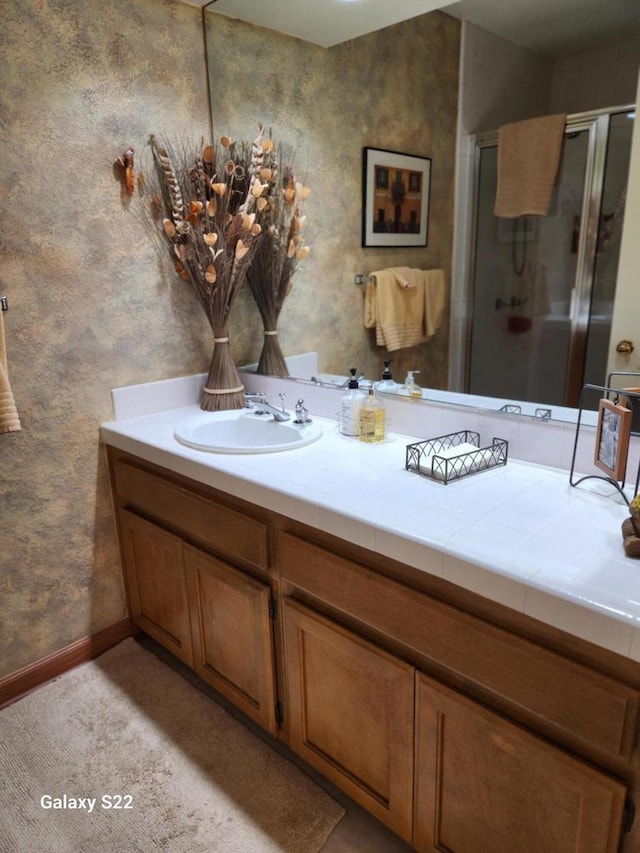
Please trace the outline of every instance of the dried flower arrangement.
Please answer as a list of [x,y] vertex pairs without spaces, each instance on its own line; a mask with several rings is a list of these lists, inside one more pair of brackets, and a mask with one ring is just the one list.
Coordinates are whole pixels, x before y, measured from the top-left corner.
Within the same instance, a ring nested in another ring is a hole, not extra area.
[[264,170],[264,159],[274,145],[270,140],[263,140],[263,127],[252,145],[235,142],[223,135],[216,145],[204,145],[195,153],[182,146],[179,150],[167,143],[162,144],[152,135],[150,141],[156,167],[157,186],[152,189],[151,212],[153,221],[162,223],[162,236],[169,245],[180,276],[190,282],[201,303],[214,333],[214,350],[200,408],[210,411],[239,408],[245,404],[244,390],[230,351],[228,332],[229,314],[239,287],[243,282],[263,236],[260,220],[267,205],[262,197],[271,189]]
[[260,313],[264,327],[264,342],[257,369],[258,374],[288,376],[288,370],[277,336],[277,323],[284,302],[292,287],[292,277],[299,263],[309,255],[310,249],[303,241],[302,232],[306,219],[302,212],[302,204],[311,192],[309,188],[296,180],[293,170],[291,153],[280,146],[278,152],[272,147],[265,158],[263,173],[270,183],[270,187],[258,201],[263,213],[263,234],[247,274],[247,281]]

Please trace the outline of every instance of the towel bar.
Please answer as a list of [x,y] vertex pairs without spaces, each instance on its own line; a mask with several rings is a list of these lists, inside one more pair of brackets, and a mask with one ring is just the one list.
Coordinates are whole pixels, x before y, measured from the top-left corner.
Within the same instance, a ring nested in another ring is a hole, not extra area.
[[8,310],[8,300],[7,296],[0,296],[0,308],[3,312]]

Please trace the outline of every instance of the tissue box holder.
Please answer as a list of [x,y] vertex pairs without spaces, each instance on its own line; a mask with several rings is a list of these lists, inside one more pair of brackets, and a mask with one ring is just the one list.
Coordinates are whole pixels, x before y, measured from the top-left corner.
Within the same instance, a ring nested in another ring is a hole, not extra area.
[[[508,441],[494,437],[490,446],[481,449],[479,432],[462,431],[407,445],[406,450],[406,469],[444,484],[463,477],[506,464],[508,455]],[[460,444],[471,444],[478,448],[458,455],[442,455],[444,451],[450,451]]]

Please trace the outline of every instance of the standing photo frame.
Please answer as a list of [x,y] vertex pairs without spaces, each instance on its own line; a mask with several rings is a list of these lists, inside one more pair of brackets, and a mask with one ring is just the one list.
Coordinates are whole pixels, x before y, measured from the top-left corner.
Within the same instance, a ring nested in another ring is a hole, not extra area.
[[387,150],[365,147],[363,151],[363,202],[362,247],[399,247],[426,246],[428,241],[428,226],[431,170],[431,159]]
[[594,464],[612,479],[618,482],[623,482],[625,478],[628,448],[631,428],[632,413],[631,409],[604,398],[599,403],[598,419],[595,446]]

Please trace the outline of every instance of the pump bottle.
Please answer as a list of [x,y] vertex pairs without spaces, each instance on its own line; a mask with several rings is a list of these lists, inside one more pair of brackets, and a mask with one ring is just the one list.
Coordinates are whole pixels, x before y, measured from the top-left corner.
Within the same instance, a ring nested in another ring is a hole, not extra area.
[[374,388],[370,386],[368,396],[360,407],[359,414],[359,426],[358,437],[360,441],[371,443],[384,441],[386,433],[386,414],[384,405],[377,395]]
[[422,398],[422,389],[416,383],[414,378],[414,374],[421,372],[416,370],[414,371],[408,371],[406,377],[404,386],[408,393],[410,397],[415,398]]
[[357,368],[350,368],[351,377],[346,390],[341,400],[341,404],[339,420],[339,429],[342,434],[348,436],[357,436],[359,425],[359,412],[361,405],[365,399],[365,394],[359,387],[358,381],[356,378]]
[[376,385],[376,390],[379,392],[395,393],[398,389],[398,384],[393,379],[390,367],[391,360],[386,360],[384,363],[384,369],[381,380]]

